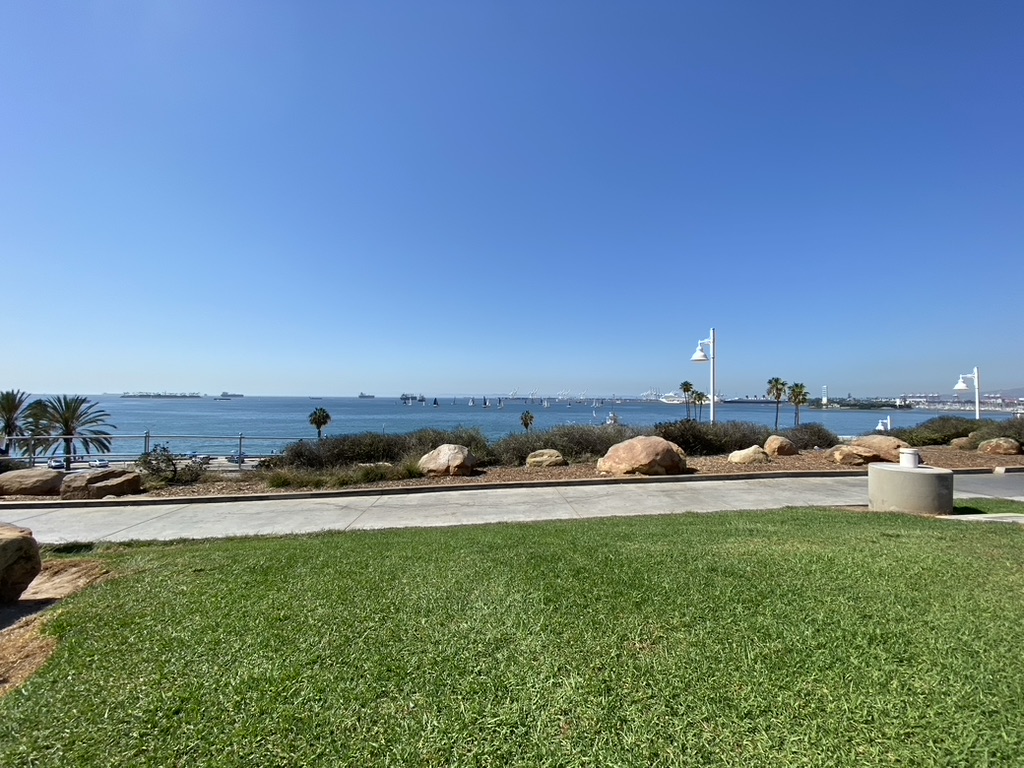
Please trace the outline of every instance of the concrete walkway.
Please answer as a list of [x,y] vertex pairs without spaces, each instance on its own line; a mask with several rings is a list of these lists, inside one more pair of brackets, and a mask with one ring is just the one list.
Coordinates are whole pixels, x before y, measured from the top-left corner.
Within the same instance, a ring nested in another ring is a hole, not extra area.
[[[867,506],[867,475],[852,476],[784,477],[590,485],[569,485],[534,487],[493,487],[409,493],[354,492],[257,499],[242,498],[211,501],[170,500],[165,503],[98,503],[0,505],[0,520],[31,529],[40,544],[110,541],[195,539],[340,531],[592,518],[613,516],[650,515],[779,508],[789,506]],[[955,475],[954,494],[958,499],[980,497],[1024,500],[1024,473]],[[994,519],[974,514],[959,519]]]

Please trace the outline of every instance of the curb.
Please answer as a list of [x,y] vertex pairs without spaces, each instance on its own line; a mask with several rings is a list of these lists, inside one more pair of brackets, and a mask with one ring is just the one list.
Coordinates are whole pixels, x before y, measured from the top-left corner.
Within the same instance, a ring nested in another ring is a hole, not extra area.
[[[510,489],[675,483],[741,480],[867,476],[866,469],[851,469],[680,475],[670,476],[632,476],[542,480],[467,484],[410,486],[377,488],[367,487],[337,490],[203,496],[157,497],[121,497],[110,499],[80,500],[0,501],[0,512],[7,509],[68,508],[93,508],[135,506],[162,506],[196,504],[233,503],[253,501],[290,500],[429,494],[434,493]],[[952,470],[955,475],[999,474],[1024,472],[1024,467],[998,467],[994,468],[965,468]]]

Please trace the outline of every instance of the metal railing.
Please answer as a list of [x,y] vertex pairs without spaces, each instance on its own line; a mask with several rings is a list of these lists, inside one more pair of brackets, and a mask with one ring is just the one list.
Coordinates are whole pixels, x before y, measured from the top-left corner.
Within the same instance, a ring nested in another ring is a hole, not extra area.
[[98,453],[93,447],[86,450],[84,440],[95,440],[93,435],[68,435],[22,436],[8,438],[5,448],[7,457],[28,462],[31,467],[54,458],[64,459],[64,441],[72,440],[72,464],[81,463],[98,457],[117,462],[130,463],[159,446],[164,446],[177,457],[184,459],[209,459],[212,465],[241,470],[246,463],[252,467],[257,460],[275,455],[286,445],[304,439],[295,437],[257,436],[240,433],[236,435],[191,435],[159,434],[148,431],[135,435],[106,435],[102,437],[111,444],[112,450]]

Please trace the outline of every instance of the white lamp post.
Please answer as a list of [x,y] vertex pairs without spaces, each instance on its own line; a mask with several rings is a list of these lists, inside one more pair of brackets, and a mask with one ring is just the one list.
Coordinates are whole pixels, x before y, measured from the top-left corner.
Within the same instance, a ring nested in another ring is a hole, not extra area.
[[[713,425],[715,421],[716,377],[717,354],[716,351],[716,335],[715,330],[712,326],[709,338],[698,341],[696,350],[691,359],[692,362],[702,363],[710,362],[710,386],[711,390],[710,397],[710,421]],[[704,350],[704,345],[708,345],[708,355]]]
[[964,374],[960,375],[957,384],[952,388],[956,392],[961,392],[968,391],[969,388],[963,379],[967,378],[971,378],[974,384],[975,400],[975,416],[976,420],[980,420],[980,375],[978,367],[975,366],[972,373]]
[[886,432],[891,431],[891,416],[887,416],[886,418],[879,420],[878,424],[875,429],[876,431],[881,432]]

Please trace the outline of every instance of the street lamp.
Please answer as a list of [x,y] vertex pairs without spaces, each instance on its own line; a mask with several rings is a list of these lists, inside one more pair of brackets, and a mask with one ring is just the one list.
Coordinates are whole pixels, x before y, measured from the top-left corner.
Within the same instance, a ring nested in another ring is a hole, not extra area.
[[882,432],[887,432],[891,431],[891,416],[887,416],[887,417],[883,419],[879,419],[878,425],[876,426],[875,431]]
[[[715,421],[716,377],[717,354],[716,353],[716,337],[715,328],[711,327],[709,338],[698,341],[696,350],[691,359],[692,362],[702,363],[711,362],[710,371],[710,421],[713,425]],[[704,350],[704,345],[708,345],[708,355]]]
[[975,366],[972,373],[964,374],[960,375],[957,384],[952,388],[956,392],[964,392],[970,389],[963,379],[968,378],[973,379],[975,396],[975,416],[976,420],[980,420],[980,375],[978,367]]

